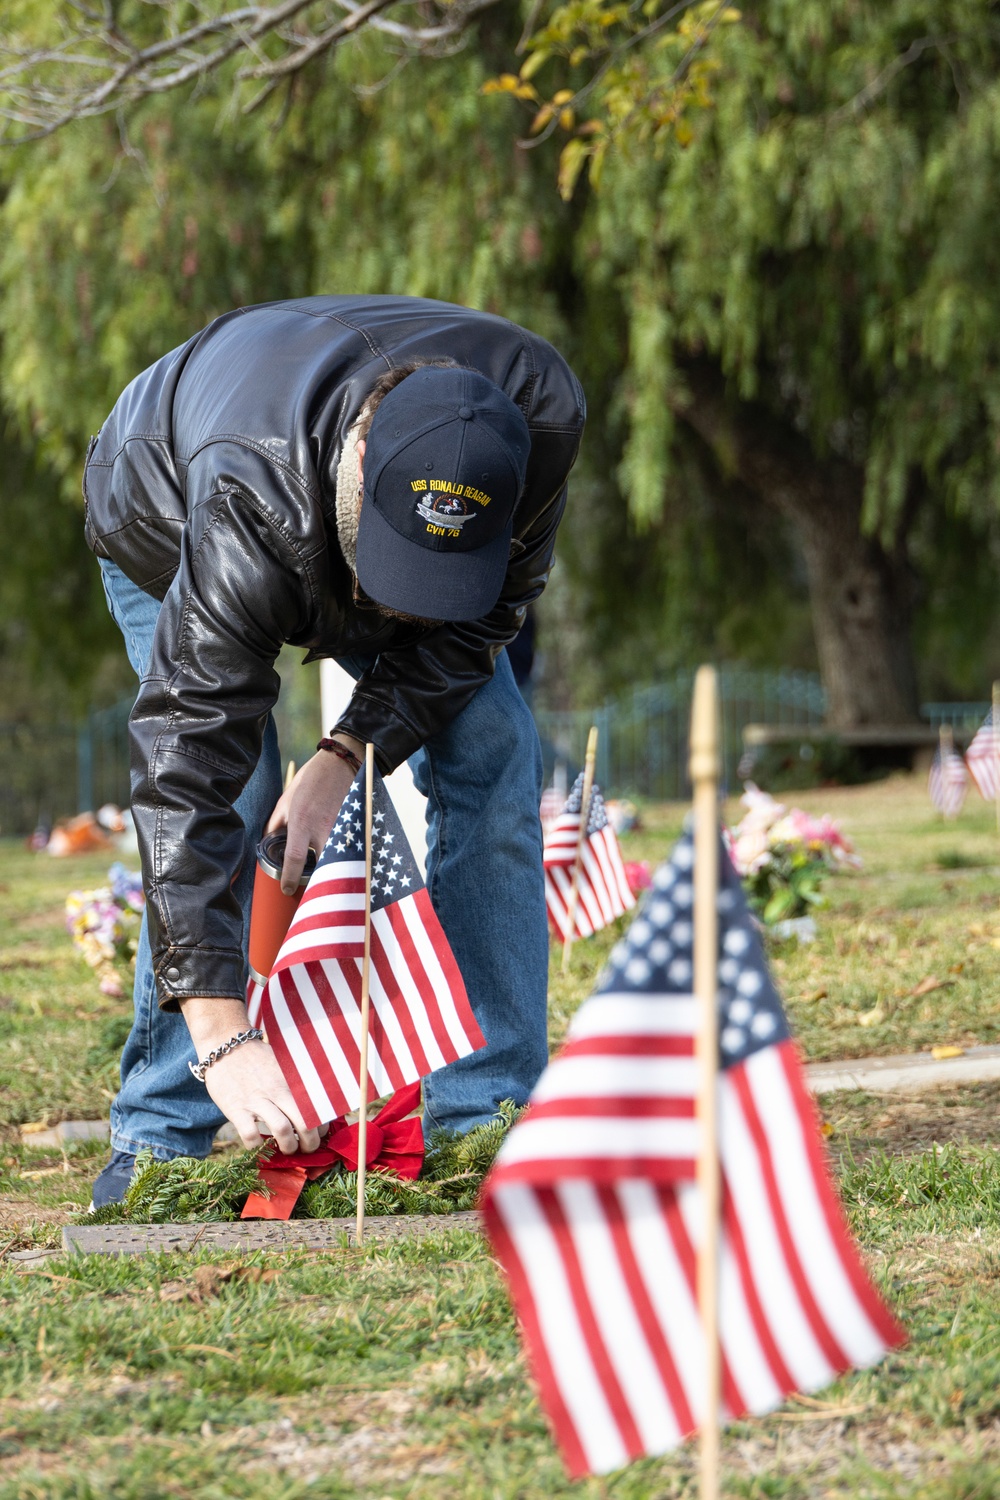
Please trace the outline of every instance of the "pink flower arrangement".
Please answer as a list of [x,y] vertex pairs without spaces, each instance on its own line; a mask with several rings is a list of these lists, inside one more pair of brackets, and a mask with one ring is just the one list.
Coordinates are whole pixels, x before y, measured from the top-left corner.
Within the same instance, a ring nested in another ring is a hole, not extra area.
[[828,814],[818,818],[798,808],[789,809],[748,781],[741,801],[748,811],[727,837],[728,851],[738,874],[743,878],[752,904],[766,924],[800,915],[823,902],[818,889],[824,874],[843,867],[858,867],[861,863],[848,839]]

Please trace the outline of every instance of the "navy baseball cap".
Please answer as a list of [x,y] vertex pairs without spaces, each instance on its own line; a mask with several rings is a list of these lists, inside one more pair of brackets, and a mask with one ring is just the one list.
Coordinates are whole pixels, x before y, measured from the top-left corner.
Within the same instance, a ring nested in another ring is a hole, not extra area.
[[427,619],[453,621],[479,619],[494,607],[502,589],[510,553],[515,506],[521,494],[530,447],[529,429],[521,411],[497,385],[477,371],[458,367],[429,366],[417,369],[384,397],[371,423],[363,465],[364,487],[357,540],[356,571],[362,590],[378,604]]

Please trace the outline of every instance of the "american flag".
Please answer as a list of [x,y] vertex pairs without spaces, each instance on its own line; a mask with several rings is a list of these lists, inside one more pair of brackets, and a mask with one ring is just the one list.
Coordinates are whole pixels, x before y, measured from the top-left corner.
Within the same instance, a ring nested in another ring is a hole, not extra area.
[[969,771],[982,797],[988,801],[996,801],[998,780],[998,755],[999,749],[991,711],[987,715],[968,748],[965,759]]
[[554,786],[550,786],[543,791],[540,803],[540,819],[544,835],[549,829],[563,809],[565,801],[565,786],[561,792]]
[[[307,1126],[315,1127],[343,1116],[359,1107],[360,1023],[365,897],[365,770],[353,782],[265,985],[250,991],[250,1021],[263,1027]],[[382,1097],[486,1045],[473,1013],[460,974],[389,795],[376,770],[373,797],[369,1066],[369,1097]]]
[[968,773],[963,759],[952,747],[941,747],[936,753],[930,769],[928,785],[929,795],[933,805],[945,818],[956,818],[961,811],[965,798],[968,782]]
[[[545,1408],[572,1474],[607,1473],[640,1456],[666,1453],[705,1421],[704,1339],[696,1299],[696,1252],[701,1232],[701,1195],[693,1179],[698,1146],[695,1092],[691,838],[684,837],[657,875],[626,938],[617,945],[595,992],[576,1015],[567,1044],[541,1077],[524,1120],[511,1133],[484,1188],[483,1209],[490,1238],[505,1269]],[[816,1391],[849,1367],[871,1365],[904,1339],[866,1275],[831,1186],[813,1104],[739,881],[724,853],[720,858],[720,1016],[719,1133],[723,1191],[720,1268],[723,1421],[771,1411],[792,1391]]]
[[[626,877],[616,836],[607,816],[600,790],[595,782],[592,787],[586,836],[583,844],[573,937],[588,937],[634,906],[635,902]],[[565,940],[569,923],[570,890],[578,843],[584,776],[580,773],[561,812],[546,833],[543,852],[547,908],[551,924],[561,939]]]

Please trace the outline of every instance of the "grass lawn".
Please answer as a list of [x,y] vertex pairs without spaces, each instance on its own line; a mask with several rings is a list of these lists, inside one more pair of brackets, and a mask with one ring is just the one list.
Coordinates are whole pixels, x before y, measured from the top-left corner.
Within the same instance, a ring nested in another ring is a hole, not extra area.
[[[116,1260],[57,1257],[28,1273],[6,1257],[28,1244],[56,1245],[60,1223],[83,1206],[105,1147],[34,1150],[19,1124],[105,1115],[114,1088],[116,1052],[128,1006],[100,995],[95,977],[75,958],[61,920],[66,890],[101,883],[109,860],[50,861],[5,843],[0,856],[0,1500],[151,1500],[162,1496],[280,1500],[390,1497],[533,1500],[556,1496],[649,1500],[695,1494],[693,1453],[642,1463],[603,1482],[567,1482],[530,1388],[501,1281],[479,1238],[461,1230],[425,1242],[234,1260],[218,1254]],[[747,1497],[991,1500],[1000,1495],[1000,1085],[983,1085],[911,1097],[848,1094],[826,1100],[832,1154],[852,1219],[875,1276],[911,1332],[911,1344],[877,1368],[726,1434],[726,1494]],[[922,784],[901,777],[872,787],[805,794],[790,800],[838,816],[856,841],[865,869],[834,881],[816,944],[775,952],[774,966],[804,1050],[811,1059],[917,1050],[941,1043],[1000,1043],[1000,848],[991,811],[977,801],[948,829],[931,817]],[[552,1033],[558,1041],[615,937],[609,933],[578,949],[571,978],[551,980]],[[645,829],[626,840],[626,858],[661,858],[684,810],[649,808]]]

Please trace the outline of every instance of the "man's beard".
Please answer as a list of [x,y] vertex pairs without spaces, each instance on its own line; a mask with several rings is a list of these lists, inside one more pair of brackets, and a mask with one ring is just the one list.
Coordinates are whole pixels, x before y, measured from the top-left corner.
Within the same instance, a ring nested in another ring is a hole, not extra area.
[[375,608],[379,614],[397,621],[427,629],[437,628],[442,622],[412,615],[376,603]]

